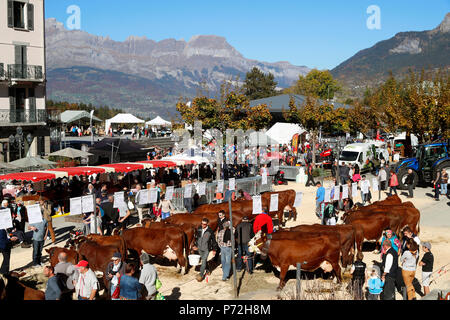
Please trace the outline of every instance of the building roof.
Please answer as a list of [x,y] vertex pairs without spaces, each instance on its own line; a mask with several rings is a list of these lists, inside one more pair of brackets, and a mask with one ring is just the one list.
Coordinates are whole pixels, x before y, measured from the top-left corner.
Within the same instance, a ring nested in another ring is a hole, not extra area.
[[[285,95],[274,96],[266,98],[254,100],[250,101],[250,108],[261,104],[266,104],[269,108],[271,112],[280,112],[289,110],[289,103],[291,95],[287,94],[283,94]],[[293,94],[294,99],[297,106],[301,106],[305,104],[307,97],[302,95]],[[335,102],[329,102],[337,108],[342,107],[347,109],[352,107],[351,106]],[[324,101],[318,98],[318,103],[323,103]]]

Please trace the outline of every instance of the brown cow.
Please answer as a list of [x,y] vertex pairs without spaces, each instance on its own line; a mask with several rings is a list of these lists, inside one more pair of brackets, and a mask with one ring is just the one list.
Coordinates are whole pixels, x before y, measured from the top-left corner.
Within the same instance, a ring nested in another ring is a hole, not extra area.
[[45,250],[49,255],[49,260],[52,267],[56,267],[54,266],[59,263],[58,257],[59,253],[64,252],[67,254],[67,262],[71,263],[75,266],[77,264],[79,260],[78,253],[76,250],[64,248],[57,247],[53,247],[49,249],[45,249]]
[[126,244],[122,237],[117,235],[105,236],[100,235],[96,234],[90,234],[86,236],[86,239],[97,243],[100,245],[113,246],[115,246],[121,254],[123,260],[126,260],[127,256],[127,251]]
[[355,247],[355,243],[360,242],[361,244],[364,238],[363,231],[359,225],[355,226],[351,225],[339,225],[331,226],[316,224],[312,225],[301,225],[294,227],[283,229],[281,230],[294,231],[307,232],[330,233],[338,233],[340,237],[340,241],[342,258],[342,265],[344,268],[353,263],[354,257]]
[[18,279],[26,274],[24,273],[11,272],[3,276],[0,273],[0,300],[11,301],[26,301],[41,300],[45,300],[45,293],[39,290],[37,290],[26,286]]
[[270,209],[270,199],[272,194],[278,194],[278,211],[272,213],[271,211],[270,215],[275,214],[278,218],[281,224],[283,222],[284,216],[284,210],[286,207],[289,211],[289,216],[295,221],[297,221],[297,211],[294,205],[295,200],[296,196],[296,191],[291,189],[291,190],[278,191],[272,192],[266,192],[261,194],[262,202],[263,206],[266,205]]
[[249,251],[259,253],[262,257],[269,256],[272,265],[280,267],[280,282],[277,289],[280,290],[286,285],[285,277],[290,265],[296,266],[297,263],[302,263],[302,269],[309,271],[313,271],[321,267],[328,272],[331,272],[328,268],[327,263],[332,265],[332,271],[334,271],[339,282],[342,280],[341,269],[339,263],[340,253],[339,234],[316,234],[318,233],[309,234],[301,232],[288,231],[274,233],[272,240],[268,241],[264,234],[262,237],[260,231],[249,243]]
[[188,249],[189,248],[190,249],[192,244],[195,237],[196,229],[198,227],[188,223],[177,224],[173,224],[162,222],[154,222],[149,219],[143,219],[142,221],[143,227],[148,229],[155,228],[163,228],[167,226],[177,226],[181,228],[184,232],[187,238]]
[[185,273],[187,265],[187,259],[185,258],[184,249],[188,255],[189,250],[186,236],[183,230],[178,226],[174,226],[170,225],[163,228],[152,228],[148,229],[140,227],[130,229],[122,230],[122,236],[126,243],[128,249],[133,250],[139,254],[143,251],[152,256],[163,256],[171,260],[176,260],[179,266],[178,271]]

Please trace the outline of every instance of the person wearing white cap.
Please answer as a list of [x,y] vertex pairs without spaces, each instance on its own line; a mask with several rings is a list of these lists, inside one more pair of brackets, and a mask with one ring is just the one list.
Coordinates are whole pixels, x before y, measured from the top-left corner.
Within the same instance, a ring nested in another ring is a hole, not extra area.
[[125,271],[126,263],[122,261],[121,253],[117,252],[112,255],[111,261],[108,265],[106,271],[106,276],[109,281],[108,289],[109,289],[111,296],[111,300],[119,300],[118,292],[114,294],[120,282],[120,277],[124,275]]

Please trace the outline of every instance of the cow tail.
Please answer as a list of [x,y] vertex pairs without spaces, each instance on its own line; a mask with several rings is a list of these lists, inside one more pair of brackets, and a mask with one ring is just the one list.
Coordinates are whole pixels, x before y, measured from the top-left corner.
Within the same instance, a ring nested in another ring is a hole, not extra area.
[[190,245],[187,236],[187,235],[183,230],[183,246],[185,250],[185,256],[186,260],[185,267],[187,271],[188,263],[188,258],[190,251],[189,253]]
[[121,239],[122,247],[124,258],[125,261],[127,258],[127,246],[125,241],[122,235],[119,235],[120,239]]

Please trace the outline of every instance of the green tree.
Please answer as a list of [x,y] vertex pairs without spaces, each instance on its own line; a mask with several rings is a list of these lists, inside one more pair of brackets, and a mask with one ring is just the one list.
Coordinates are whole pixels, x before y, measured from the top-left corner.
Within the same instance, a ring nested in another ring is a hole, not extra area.
[[266,76],[261,70],[256,67],[254,67],[251,71],[246,74],[246,78],[243,86],[244,90],[244,94],[251,100],[260,99],[277,95],[276,87],[278,83],[274,79],[273,74],[269,73]]
[[300,123],[300,118],[299,111],[295,103],[295,99],[291,94],[289,102],[289,109],[288,111],[284,111],[283,109],[283,116],[285,120],[289,123]]
[[328,70],[321,71],[316,69],[313,69],[305,76],[300,75],[298,81],[291,87],[285,90],[285,93],[292,94],[300,94],[305,96],[309,96],[319,98],[324,100],[329,99],[333,99],[334,95],[341,90],[341,87],[336,80],[334,80],[331,74]]

